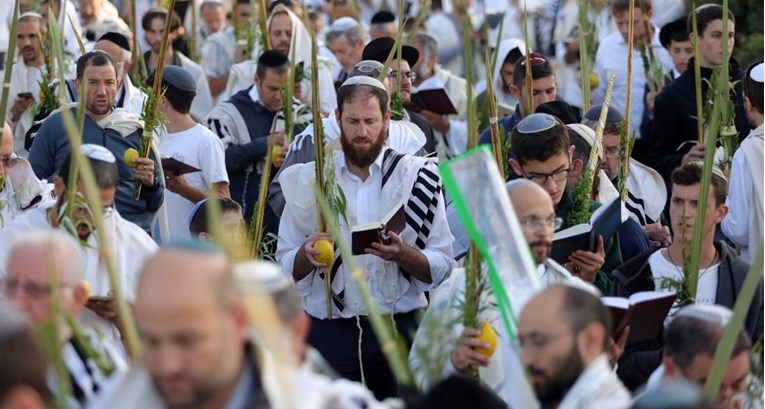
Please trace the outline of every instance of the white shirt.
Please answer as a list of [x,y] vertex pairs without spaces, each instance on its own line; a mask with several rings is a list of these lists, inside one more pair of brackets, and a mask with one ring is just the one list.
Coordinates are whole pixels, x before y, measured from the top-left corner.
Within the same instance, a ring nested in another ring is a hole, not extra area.
[[[193,188],[206,191],[214,184],[220,182],[229,183],[225,165],[225,156],[222,143],[218,137],[207,128],[199,124],[197,124],[191,128],[182,132],[165,134],[162,138],[160,144],[160,151],[164,157],[171,157],[201,170],[201,172],[192,172],[184,175],[187,183]],[[168,209],[168,224],[170,237],[184,238],[189,236],[189,223],[188,218],[194,203],[176,193],[165,190],[165,202]]]
[[[24,147],[24,141],[26,132],[32,127],[35,108],[40,102],[40,87],[39,82],[42,81],[45,70],[45,66],[37,67],[29,66],[24,63],[23,58],[19,58],[12,68],[8,106],[6,118],[14,133],[14,150],[21,158],[27,158],[29,153]],[[12,121],[11,109],[14,99],[20,93],[30,92],[35,102],[19,117],[17,121]]]
[[[452,268],[452,238],[445,216],[444,200],[439,200],[429,236],[426,241],[426,248],[420,252],[427,258],[433,283],[428,284],[411,277],[411,284],[397,300],[390,300],[391,296],[384,294],[391,289],[386,281],[395,279],[381,274],[389,262],[372,255],[355,255],[354,260],[366,273],[366,279],[379,309],[382,314],[409,312],[427,306],[427,300],[422,292],[434,290],[442,281]],[[334,157],[336,181],[343,191],[347,201],[346,210],[348,225],[341,222],[340,227],[346,242],[351,243],[350,226],[379,221],[389,209],[382,211],[380,207],[381,199],[382,174],[381,169],[383,152],[369,168],[369,176],[363,181],[348,170],[343,152],[335,152]],[[294,269],[295,256],[303,245],[306,237],[314,231],[300,231],[289,204],[283,212],[279,227],[279,238],[276,254],[276,258],[283,270],[291,275]],[[313,270],[304,278],[295,283],[302,298],[302,306],[305,312],[313,317],[323,319],[327,318],[327,307],[325,295],[325,285],[317,270]],[[333,318],[347,318],[368,314],[357,289],[343,263],[333,281],[333,289],[337,282],[344,282],[344,308],[342,312],[333,307]],[[286,179],[287,171],[280,176],[281,186],[294,185],[295,181]],[[311,163],[302,165],[295,165],[286,170],[296,171],[299,166],[315,166]]]
[[[604,101],[610,73],[614,71],[616,76],[610,102],[612,107],[623,113],[626,107],[627,49],[627,43],[618,31],[605,38],[599,45],[595,58],[594,71],[598,76],[600,80],[599,86],[592,93],[592,104],[600,104]],[[631,102],[631,113],[630,132],[636,131],[639,139],[641,137],[639,127],[645,106],[643,91],[647,83],[644,71],[643,61],[636,45],[633,50]],[[659,30],[654,27],[654,34],[651,41],[654,57],[660,60],[664,73],[668,73],[673,67],[672,61],[667,51],[661,44],[659,40]]]
[[[669,261],[664,254],[665,249],[653,253],[648,260],[655,283],[656,287],[658,291],[671,291],[667,286],[667,279],[672,280],[679,281],[683,279],[682,267],[676,265]],[[696,299],[696,304],[715,304],[718,282],[718,272],[720,264],[719,262],[700,270],[698,281]],[[677,300],[667,317],[673,317],[678,308]]]

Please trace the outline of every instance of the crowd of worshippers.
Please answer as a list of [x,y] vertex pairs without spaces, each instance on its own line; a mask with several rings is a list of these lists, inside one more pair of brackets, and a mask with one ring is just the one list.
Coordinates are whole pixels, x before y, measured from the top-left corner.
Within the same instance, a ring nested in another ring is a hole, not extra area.
[[[637,0],[633,37],[650,59],[633,49],[630,102],[626,98],[630,0],[611,0],[590,15],[593,44],[580,44],[578,1],[549,1],[529,12],[525,36],[523,7],[512,1],[275,0],[178,0],[170,13],[150,0],[21,0],[15,38],[10,38],[14,1],[0,1],[0,76],[9,70],[8,103],[0,146],[0,408],[136,408],[762,408],[763,289],[759,280],[717,391],[703,392],[750,267],[763,246],[763,62],[739,66],[734,46],[736,18],[714,3],[687,10],[683,0]],[[478,113],[477,143],[507,147],[505,195],[520,226],[518,241],[529,249],[535,270],[505,283],[515,317],[506,323],[495,293],[486,287],[478,298],[477,327],[464,326],[471,241],[457,205],[443,185],[438,166],[468,150],[471,106]],[[403,211],[402,227],[354,248],[352,264],[336,249],[327,261],[317,244],[326,239],[335,248],[339,238],[317,230],[315,143],[325,145],[325,175],[343,195],[339,233],[350,244],[357,230]],[[738,150],[710,152],[698,140],[694,63],[699,63],[704,102],[728,44],[730,93]],[[690,251],[700,252],[695,297],[678,297],[651,336],[633,339],[630,325],[620,329],[604,298],[684,291]],[[556,260],[554,234],[569,227],[582,202],[589,213],[617,202],[617,231]],[[145,157],[141,153],[146,102],[163,50],[164,62],[155,110],[164,118]],[[79,152],[72,152],[66,129],[79,104],[85,107]],[[380,340],[367,302],[372,302],[400,342]],[[402,354],[414,381],[405,384],[388,359],[392,350]],[[227,246],[262,247],[262,261],[233,256]],[[124,314],[134,316],[142,354],[134,357]],[[591,79],[591,109],[583,110],[582,76]],[[592,47],[590,72],[581,73],[580,47]],[[248,242],[249,231],[262,220],[265,244]],[[96,187],[90,191],[78,158],[90,163]],[[55,26],[60,32],[63,61],[52,58]],[[623,132],[636,135],[630,157],[624,160]],[[575,186],[592,176],[592,193],[578,198]],[[696,218],[703,191],[709,189],[705,219]],[[690,249],[696,224],[702,222],[699,249]],[[710,179],[702,162],[715,154]],[[370,293],[359,290],[356,265]],[[608,103],[607,89],[611,72],[616,76]],[[494,95],[498,117],[487,116]],[[89,209],[95,193],[103,211]],[[15,46],[15,62],[3,65]]]

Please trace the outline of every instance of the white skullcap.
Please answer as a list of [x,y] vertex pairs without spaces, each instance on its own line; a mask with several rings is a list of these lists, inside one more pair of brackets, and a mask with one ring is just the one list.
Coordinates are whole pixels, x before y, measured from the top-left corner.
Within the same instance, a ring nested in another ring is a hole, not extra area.
[[81,152],[87,157],[91,159],[100,161],[108,163],[115,163],[116,159],[112,152],[102,146],[93,144],[82,144],[81,147]]
[[257,260],[236,263],[233,268],[234,274],[238,285],[243,286],[249,289],[264,293],[275,293],[289,288],[292,283],[285,273],[282,270],[279,265],[269,261]]
[[765,82],[765,66],[763,63],[759,63],[759,64],[753,67],[750,72],[750,78],[755,81],[761,83]]
[[331,32],[342,32],[353,28],[359,25],[358,21],[350,17],[341,17],[333,22],[329,30]]
[[387,92],[387,88],[378,80],[370,77],[364,76],[356,76],[348,79],[343,83],[341,87],[353,85],[365,85],[375,87]]
[[[713,165],[711,169],[712,169],[712,173],[727,182],[728,178],[720,167],[714,164]],[[701,167],[703,169],[705,165],[703,161],[692,161],[691,164]]]
[[732,312],[729,308],[719,305],[703,305],[695,304],[679,309],[674,317],[689,317],[715,323],[725,327],[732,317]]
[[30,12],[25,12],[21,14],[18,18],[21,19],[28,17],[34,17],[39,19],[42,20],[43,18],[41,14],[35,12],[29,11]]
[[589,146],[596,149],[600,158],[603,159],[603,150],[600,145],[597,141],[597,135],[595,131],[588,127],[584,125],[576,123],[577,124],[568,124],[565,126],[573,131],[588,143]]

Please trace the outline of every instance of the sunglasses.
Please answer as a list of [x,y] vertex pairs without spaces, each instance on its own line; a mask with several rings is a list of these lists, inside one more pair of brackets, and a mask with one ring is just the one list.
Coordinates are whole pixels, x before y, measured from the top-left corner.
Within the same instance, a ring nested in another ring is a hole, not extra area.
[[558,124],[557,120],[551,115],[544,113],[536,113],[528,116],[521,120],[516,126],[517,132],[524,134],[529,134],[542,132],[553,128]]

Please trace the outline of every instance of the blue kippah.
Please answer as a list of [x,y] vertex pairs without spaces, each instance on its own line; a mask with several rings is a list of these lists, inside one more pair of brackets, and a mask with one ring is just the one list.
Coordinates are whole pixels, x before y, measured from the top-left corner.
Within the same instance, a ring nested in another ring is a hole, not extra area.
[[196,93],[197,89],[196,81],[188,71],[181,67],[173,65],[169,65],[164,67],[162,78],[164,82],[177,89],[184,92]]

